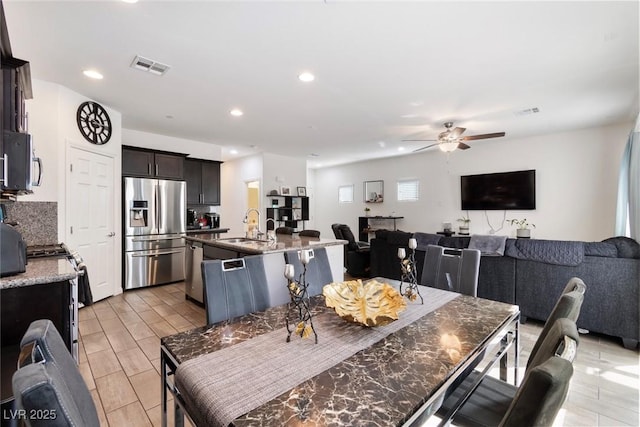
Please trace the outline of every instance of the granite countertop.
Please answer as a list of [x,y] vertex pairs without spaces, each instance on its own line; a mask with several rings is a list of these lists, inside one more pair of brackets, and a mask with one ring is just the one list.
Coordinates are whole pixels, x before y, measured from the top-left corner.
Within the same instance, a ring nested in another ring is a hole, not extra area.
[[248,239],[240,237],[218,238],[213,234],[205,235],[188,235],[183,238],[187,241],[198,242],[203,244],[244,253],[255,254],[259,254],[285,252],[290,250],[311,249],[315,247],[324,247],[336,245],[344,245],[348,243],[346,240],[328,239],[308,237],[301,237],[297,235],[276,235],[276,240],[272,241]]
[[186,232],[187,235],[200,234],[211,234],[224,233],[228,232],[229,228],[217,228],[213,229],[207,228],[204,228],[200,229],[187,229]]
[[68,259],[64,258],[39,258],[29,259],[24,273],[4,277],[0,279],[0,289],[4,289],[59,282],[72,279],[77,278],[77,273]]

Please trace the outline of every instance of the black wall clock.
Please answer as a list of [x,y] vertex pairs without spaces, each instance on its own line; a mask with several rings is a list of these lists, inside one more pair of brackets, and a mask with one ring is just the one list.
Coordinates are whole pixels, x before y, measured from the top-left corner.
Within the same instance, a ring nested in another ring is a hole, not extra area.
[[78,128],[85,139],[91,143],[98,145],[102,145],[107,143],[111,137],[112,133],[112,125],[108,114],[104,108],[96,102],[89,101],[81,104],[78,108],[76,116]]

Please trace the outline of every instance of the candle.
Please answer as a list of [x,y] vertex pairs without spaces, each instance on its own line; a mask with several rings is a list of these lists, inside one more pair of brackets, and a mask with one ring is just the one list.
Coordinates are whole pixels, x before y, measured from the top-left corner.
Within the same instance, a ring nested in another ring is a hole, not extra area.
[[291,264],[286,264],[285,267],[284,271],[284,275],[287,279],[292,280],[294,276],[295,272],[294,266]]
[[411,238],[410,240],[409,238],[409,244],[408,244],[410,249],[416,249],[417,247],[417,240],[415,238]]
[[310,257],[309,250],[301,250],[299,253],[299,258],[303,265],[304,264],[308,264],[310,260]]
[[403,259],[404,259],[406,255],[405,250],[405,248],[398,248],[398,252],[397,254],[398,258]]

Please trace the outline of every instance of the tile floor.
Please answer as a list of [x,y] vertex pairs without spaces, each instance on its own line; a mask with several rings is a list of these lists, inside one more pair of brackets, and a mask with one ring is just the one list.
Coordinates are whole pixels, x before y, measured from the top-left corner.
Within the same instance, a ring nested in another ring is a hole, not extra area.
[[[92,393],[103,426],[161,426],[160,389],[160,337],[204,325],[205,321],[204,309],[184,299],[184,283],[168,285],[131,291],[112,297],[80,310],[80,369]],[[640,426],[639,407],[640,373],[639,352],[623,348],[618,341],[610,338],[590,334],[582,336],[568,398],[556,420],[555,426]],[[521,366],[525,365],[530,350],[541,329],[541,324],[529,322],[521,327],[522,346],[521,355]]]

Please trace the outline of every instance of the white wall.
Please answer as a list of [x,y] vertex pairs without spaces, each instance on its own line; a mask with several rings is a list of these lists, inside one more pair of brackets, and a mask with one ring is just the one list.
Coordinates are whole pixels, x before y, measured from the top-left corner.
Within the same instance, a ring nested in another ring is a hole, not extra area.
[[[532,211],[506,211],[506,218],[527,218],[536,225],[531,237],[546,239],[597,241],[612,236],[614,231],[618,167],[628,134],[634,125],[629,123],[519,139],[475,141],[469,150],[455,152],[448,156],[438,150],[317,170],[315,174],[315,211],[316,225],[324,237],[332,235],[330,224],[337,222],[349,224],[356,235],[359,215],[364,217],[363,180],[384,180],[384,203],[366,205],[372,207],[371,216],[393,214],[406,217],[398,222],[398,228],[407,231],[435,232],[442,230],[443,221],[451,221],[457,230],[456,219],[465,214],[460,209],[460,176],[470,174],[536,169],[537,189],[537,209]],[[471,233],[488,235],[490,228],[487,221],[497,230],[503,223],[503,211],[471,211]],[[420,180],[420,200],[416,202],[397,202],[396,189],[398,179],[414,178]],[[338,186],[354,184],[354,204],[338,204]],[[499,234],[514,236],[516,229],[505,223]]]
[[[244,236],[245,231],[245,227],[242,221],[247,208],[247,200],[246,183],[249,181],[262,181],[263,171],[263,158],[261,154],[256,155],[225,162],[221,166],[221,204],[220,208],[221,222],[221,227],[230,229],[227,235],[237,237]],[[264,224],[264,215],[262,215],[261,219]],[[264,186],[260,191],[264,193]]]
[[122,144],[137,147],[165,151],[187,154],[192,158],[221,161],[222,159],[222,149],[220,146],[204,142],[197,141],[150,133],[127,129],[122,129]]

